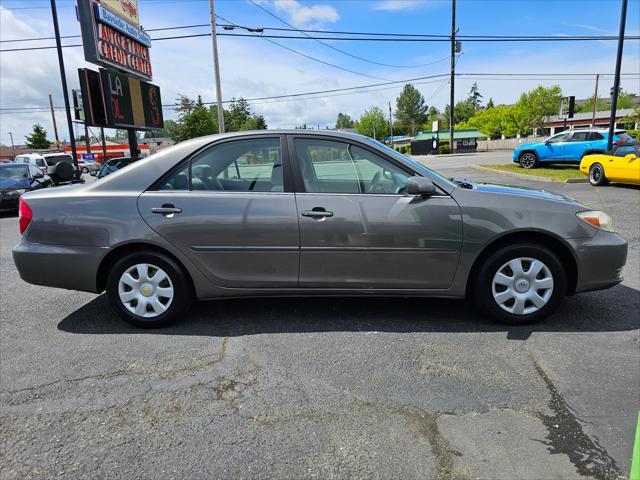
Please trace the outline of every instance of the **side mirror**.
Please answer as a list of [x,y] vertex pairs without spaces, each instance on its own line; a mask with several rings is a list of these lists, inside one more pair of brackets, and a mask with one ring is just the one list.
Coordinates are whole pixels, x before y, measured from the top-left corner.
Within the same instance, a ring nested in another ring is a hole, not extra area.
[[432,181],[426,178],[417,176],[413,176],[408,179],[407,188],[407,193],[411,195],[431,196],[436,193],[436,188]]

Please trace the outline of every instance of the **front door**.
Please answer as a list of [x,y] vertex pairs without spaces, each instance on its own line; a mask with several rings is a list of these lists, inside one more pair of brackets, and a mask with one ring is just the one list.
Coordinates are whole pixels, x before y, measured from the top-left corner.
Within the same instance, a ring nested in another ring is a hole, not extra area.
[[553,160],[558,160],[565,159],[567,155],[567,151],[566,148],[569,143],[568,141],[571,133],[569,132],[564,132],[554,136],[550,138],[545,142],[545,146],[546,152],[541,158],[542,160],[546,159]]
[[210,147],[179,166],[150,190],[139,196],[138,207],[145,221],[158,233],[188,256],[213,284],[221,287],[250,288],[297,287],[299,265],[298,224],[294,193],[285,191],[284,185],[288,178],[288,165],[281,144],[281,136],[271,138],[257,137],[226,141]]
[[462,244],[462,224],[459,206],[446,194],[425,198],[406,195],[406,182],[414,173],[362,145],[341,140],[293,136],[289,143],[292,150],[292,169],[299,179],[296,189],[296,200],[300,225],[300,287],[307,288],[444,289],[450,286],[457,267]]

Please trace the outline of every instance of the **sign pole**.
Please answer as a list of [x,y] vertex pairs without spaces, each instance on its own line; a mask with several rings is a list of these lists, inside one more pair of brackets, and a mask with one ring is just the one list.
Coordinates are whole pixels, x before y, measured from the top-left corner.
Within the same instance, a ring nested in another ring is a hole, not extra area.
[[67,121],[72,154],[75,170],[73,183],[81,182],[80,173],[78,165],[77,153],[70,106],[66,77],[63,58],[60,34],[57,13],[56,2],[55,0],[51,0],[51,6],[54,29],[61,79]]
[[135,129],[129,128],[127,130],[129,147],[131,156],[134,161],[139,159],[138,152],[138,143],[137,134]]
[[55,117],[53,103],[51,94],[49,94],[49,101],[52,120],[54,131],[56,147],[60,146],[59,136],[58,134],[56,118]]
[[224,112],[222,102],[221,84],[220,77],[217,42],[216,27],[216,22],[214,10],[214,0],[209,0],[210,6],[210,12],[211,34],[212,40],[213,56],[217,102],[217,114],[219,130],[219,133],[225,133],[224,118]]
[[624,37],[626,21],[627,4],[627,0],[622,0],[622,6],[621,11],[618,43],[615,73],[612,99],[611,106],[611,112],[609,125],[608,144],[607,149],[609,152],[612,148],[614,131],[614,127],[616,122],[616,115],[617,105],[620,83],[620,74],[624,41]]
[[105,136],[104,131],[104,127],[100,127],[101,140],[102,148],[103,160],[103,164],[106,163],[107,159],[107,152]]

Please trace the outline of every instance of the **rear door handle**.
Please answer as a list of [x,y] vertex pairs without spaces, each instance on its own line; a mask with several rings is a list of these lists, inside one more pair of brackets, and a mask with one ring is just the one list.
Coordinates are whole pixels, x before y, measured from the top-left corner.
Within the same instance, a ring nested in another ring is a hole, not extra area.
[[305,217],[318,218],[324,218],[331,217],[335,214],[333,212],[327,211],[323,209],[321,210],[312,210],[303,211],[301,215]]

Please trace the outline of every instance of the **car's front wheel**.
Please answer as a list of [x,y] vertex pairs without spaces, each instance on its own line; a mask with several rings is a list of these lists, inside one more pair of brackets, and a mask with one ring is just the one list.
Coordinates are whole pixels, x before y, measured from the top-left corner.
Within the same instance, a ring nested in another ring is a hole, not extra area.
[[129,323],[142,328],[157,328],[166,326],[178,320],[188,309],[192,301],[192,294],[190,281],[181,268],[174,260],[160,253],[150,251],[148,252],[135,252],[124,257],[115,263],[107,279],[107,294],[111,303],[119,315]]
[[480,310],[492,317],[509,324],[523,324],[535,322],[544,319],[557,308],[567,293],[567,274],[561,260],[549,249],[536,244],[514,244],[497,250],[485,260],[472,281],[473,299]]
[[536,154],[532,152],[523,152],[519,158],[519,162],[522,167],[526,169],[531,169],[537,167],[538,161]]
[[82,166],[81,171],[83,174],[87,174],[89,171],[87,167],[83,167]]
[[606,178],[603,166],[599,163],[595,163],[590,166],[589,172],[589,181],[591,185],[596,186],[603,186],[608,184],[610,181]]

